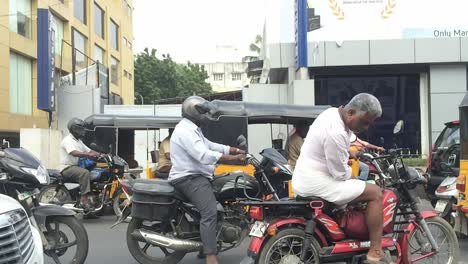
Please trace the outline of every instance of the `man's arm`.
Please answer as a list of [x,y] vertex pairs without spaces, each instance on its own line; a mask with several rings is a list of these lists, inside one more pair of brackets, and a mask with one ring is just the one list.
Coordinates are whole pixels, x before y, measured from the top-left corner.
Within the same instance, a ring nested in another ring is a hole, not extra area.
[[340,180],[348,180],[351,176],[351,169],[348,165],[349,154],[348,153],[349,139],[346,135],[339,133],[335,134],[332,134],[326,138],[324,144],[324,148],[326,159],[327,166],[331,174],[335,179]]
[[386,150],[382,147],[374,145],[370,143],[359,138],[357,138],[357,141],[361,144],[366,148],[373,149],[378,151],[381,152],[385,151]]
[[[213,143],[217,145],[222,146],[221,151],[214,151],[209,148],[210,144],[205,144],[203,138],[200,138],[198,134],[194,133],[182,133],[184,134],[174,139],[173,143],[180,145],[191,157],[199,161],[203,164],[208,165],[213,165],[220,161],[230,161],[242,159],[242,155],[229,155],[230,147],[219,144]],[[210,141],[205,141],[206,142]]]

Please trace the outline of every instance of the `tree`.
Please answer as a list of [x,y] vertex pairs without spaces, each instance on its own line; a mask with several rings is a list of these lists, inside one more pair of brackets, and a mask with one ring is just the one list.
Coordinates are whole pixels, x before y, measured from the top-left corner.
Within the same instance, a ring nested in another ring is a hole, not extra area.
[[[212,93],[211,85],[205,81],[209,77],[203,67],[189,62],[186,64],[179,64],[173,61],[169,54],[163,54],[162,59],[156,58],[157,51],[153,48],[150,53],[147,48],[144,51],[136,55],[135,64],[135,92],[141,95],[145,103],[151,103],[156,100],[177,97],[183,97],[196,94],[203,95]],[[141,104],[141,99],[135,101]]]

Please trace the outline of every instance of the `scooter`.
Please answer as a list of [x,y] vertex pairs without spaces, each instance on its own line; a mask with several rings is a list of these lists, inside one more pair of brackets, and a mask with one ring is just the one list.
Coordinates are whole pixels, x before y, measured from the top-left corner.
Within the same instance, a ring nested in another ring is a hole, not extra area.
[[435,205],[435,211],[451,225],[454,226],[457,213],[453,208],[454,205],[456,205],[458,196],[458,191],[456,187],[457,181],[457,177],[446,177],[442,182],[435,191],[435,195],[437,199]]

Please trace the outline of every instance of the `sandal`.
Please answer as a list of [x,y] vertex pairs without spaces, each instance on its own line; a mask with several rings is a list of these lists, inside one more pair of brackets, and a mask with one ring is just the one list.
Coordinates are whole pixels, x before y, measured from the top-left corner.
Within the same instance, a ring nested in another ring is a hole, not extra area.
[[394,262],[388,254],[383,254],[381,258],[377,260],[373,260],[367,259],[367,255],[366,257],[363,261],[362,263],[365,264],[396,264],[396,262]]

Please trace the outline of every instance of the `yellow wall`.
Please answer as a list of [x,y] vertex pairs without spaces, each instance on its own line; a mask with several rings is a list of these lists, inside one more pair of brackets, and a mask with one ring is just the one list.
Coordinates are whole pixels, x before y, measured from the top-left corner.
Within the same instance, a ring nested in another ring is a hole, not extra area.
[[[72,27],[87,37],[86,53],[90,58],[94,58],[94,45],[97,44],[105,50],[104,64],[110,69],[110,59],[111,55],[120,61],[119,70],[119,85],[112,84],[109,78],[110,91],[119,95],[123,98],[125,104],[134,104],[134,86],[133,81],[134,77],[133,52],[131,48],[124,43],[123,36],[133,44],[133,28],[132,19],[133,13],[129,17],[123,6],[123,1],[127,2],[133,9],[133,1],[129,0],[86,0],[86,26],[73,16],[73,0],[64,0],[64,4],[57,0],[32,0],[32,39],[26,38],[9,30],[9,17],[2,14],[9,14],[9,0],[1,0],[0,11],[0,131],[12,131],[19,132],[20,128],[42,127],[47,128],[47,113],[37,108],[37,8],[48,8],[64,22],[64,40],[71,44]],[[20,115],[10,113],[9,106],[9,74],[10,52],[15,52],[31,59],[33,66],[32,78],[33,90],[33,115]],[[105,11],[104,22],[104,41],[94,33],[94,1]],[[119,25],[119,50],[111,48],[110,39],[110,17]],[[56,68],[61,67],[65,74],[71,72],[71,48],[64,46],[64,58],[62,63],[58,58],[56,62]],[[132,74],[132,80],[124,76],[124,70]]]

